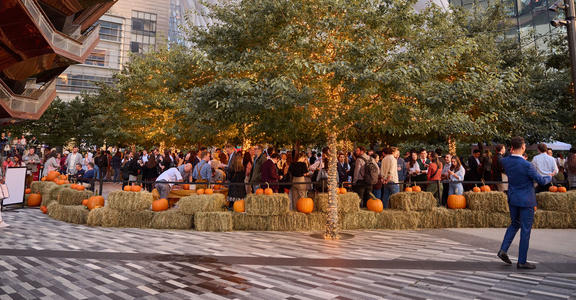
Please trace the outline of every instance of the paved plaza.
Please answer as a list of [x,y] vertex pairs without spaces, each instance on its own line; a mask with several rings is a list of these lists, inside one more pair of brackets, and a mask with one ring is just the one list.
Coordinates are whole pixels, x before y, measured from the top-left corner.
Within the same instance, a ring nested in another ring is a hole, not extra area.
[[[0,299],[518,299],[576,299],[576,230],[534,230],[529,260],[537,263],[537,270],[518,271],[515,266],[506,266],[495,257],[504,229],[475,229],[408,231],[346,231],[354,237],[338,241],[325,241],[301,232],[228,232],[224,233],[118,228],[104,228],[70,224],[54,220],[34,209],[3,212],[4,220],[12,226],[0,230]],[[510,250],[513,259],[518,250],[516,244]]]

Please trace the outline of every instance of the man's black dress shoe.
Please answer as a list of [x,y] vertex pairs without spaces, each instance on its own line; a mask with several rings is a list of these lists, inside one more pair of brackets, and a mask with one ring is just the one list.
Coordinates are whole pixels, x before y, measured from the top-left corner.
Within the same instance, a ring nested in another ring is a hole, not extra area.
[[528,262],[527,262],[523,264],[517,263],[517,268],[520,269],[535,269],[536,267],[536,265],[534,264],[532,264]]
[[512,264],[512,263],[507,254],[507,253],[501,250],[500,249],[497,255],[501,260],[507,264]]

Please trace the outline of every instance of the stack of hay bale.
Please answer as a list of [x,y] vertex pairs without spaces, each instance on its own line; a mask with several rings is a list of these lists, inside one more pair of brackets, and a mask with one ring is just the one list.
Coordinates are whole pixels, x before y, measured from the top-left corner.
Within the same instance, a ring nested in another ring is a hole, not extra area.
[[87,224],[88,211],[82,204],[83,200],[88,198],[93,194],[89,191],[82,190],[82,191],[71,189],[68,184],[64,185],[58,185],[53,182],[40,181],[31,183],[32,193],[40,193],[42,196],[42,201],[41,205],[47,207],[49,216],[60,221],[77,224]]
[[566,193],[550,192],[543,192],[536,195],[538,206],[538,208],[535,214],[534,223],[534,228],[576,228],[576,191],[571,191]]
[[287,194],[260,195],[250,194],[245,200],[245,213],[232,212],[233,230],[240,230],[275,231],[308,231],[310,227],[309,215],[302,213],[290,210],[290,200]]
[[183,214],[193,217],[195,230],[206,231],[232,231],[232,221],[230,212],[225,212],[227,204],[224,194],[199,195],[195,194],[182,198],[175,204],[179,207],[177,209]]
[[472,219],[468,227],[476,227],[480,228],[489,227],[507,227],[510,223],[510,216],[509,212],[508,199],[506,194],[502,192],[493,191],[491,192],[468,192],[464,193],[466,200],[468,209],[473,212]]
[[105,207],[93,209],[89,214],[88,219],[88,225],[94,226],[115,227],[149,228],[164,229],[188,229],[192,228],[192,216],[183,212],[179,208],[175,208],[164,211],[156,212],[150,210],[153,199],[153,195],[145,191],[137,192],[119,191],[115,191],[110,193]]

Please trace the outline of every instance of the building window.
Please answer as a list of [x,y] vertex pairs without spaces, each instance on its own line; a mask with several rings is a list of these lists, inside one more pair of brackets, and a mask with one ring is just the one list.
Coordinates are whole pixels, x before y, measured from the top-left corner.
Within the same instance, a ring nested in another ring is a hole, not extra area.
[[103,82],[109,84],[113,83],[115,79],[108,77],[94,76],[78,74],[79,75],[71,74],[61,74],[58,78],[56,85],[58,91],[71,91],[80,92],[84,91],[91,92],[96,92],[100,88],[95,84],[98,82]]
[[132,11],[132,16],[131,20],[132,24],[131,29],[131,38],[130,51],[134,53],[143,53],[155,48],[156,40],[156,14],[147,13],[138,11]]
[[90,65],[101,66],[105,66],[106,64],[106,50],[94,50],[87,58],[85,62],[85,64]]
[[121,41],[121,37],[122,25],[118,23],[109,22],[105,21],[99,21],[100,25],[100,30],[99,34],[100,38],[104,40],[115,41]]

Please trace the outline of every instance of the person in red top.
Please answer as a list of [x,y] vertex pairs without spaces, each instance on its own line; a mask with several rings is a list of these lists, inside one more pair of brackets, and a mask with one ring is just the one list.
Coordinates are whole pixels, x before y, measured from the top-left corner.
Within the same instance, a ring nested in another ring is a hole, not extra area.
[[278,183],[281,178],[278,174],[277,163],[279,159],[278,153],[274,153],[261,165],[261,178],[262,182],[270,183],[270,186],[276,194],[278,191],[278,185],[272,185],[272,183]]
[[427,179],[429,181],[438,181],[435,183],[430,183],[427,187],[427,191],[432,193],[439,201],[441,199],[443,190],[443,185],[439,182],[441,179],[441,172],[443,167],[436,153],[432,151],[431,156],[430,164],[428,168]]

